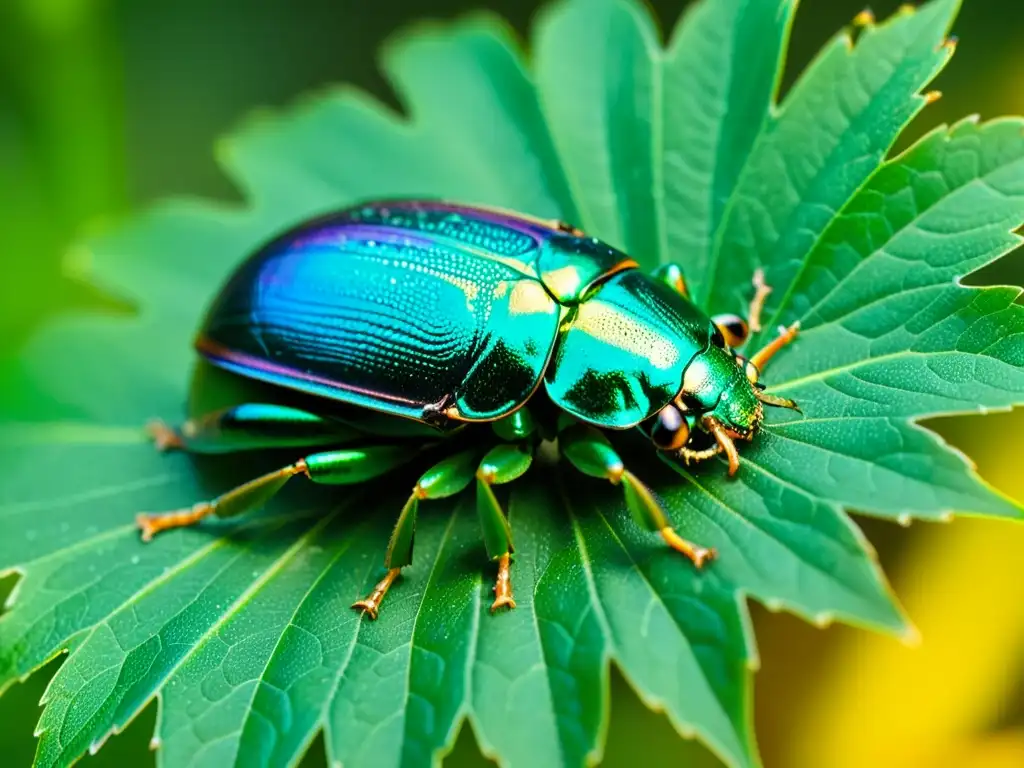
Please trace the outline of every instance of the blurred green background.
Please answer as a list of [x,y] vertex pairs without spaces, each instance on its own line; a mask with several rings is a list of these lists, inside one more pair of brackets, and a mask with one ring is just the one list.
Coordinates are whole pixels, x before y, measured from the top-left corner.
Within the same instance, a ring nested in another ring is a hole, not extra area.
[[[334,83],[351,82],[398,106],[376,65],[375,50],[391,32],[419,18],[449,18],[481,7],[500,13],[525,35],[536,0],[399,0],[369,3],[352,0],[0,0],[0,368],[46,317],[109,300],[60,273],[73,239],[170,194],[238,199],[213,160],[213,142],[254,108],[285,107],[298,96]],[[756,715],[760,740],[768,768],[1024,766],[1024,526],[966,521],[950,526],[899,526],[862,521],[925,640],[918,648],[843,627],[819,630],[752,605],[763,667],[757,679]],[[967,0],[955,30],[961,41],[956,56],[936,84],[945,97],[921,116],[903,141],[935,125],[978,111],[984,117],[1024,113],[1024,5],[1021,0]],[[718,765],[703,749],[678,739],[661,715],[647,713],[621,679],[616,679],[606,765]],[[1024,482],[1017,467],[1024,412],[944,421],[931,425],[976,460],[983,476],[1007,493],[1024,499]],[[30,764],[38,701],[52,667],[0,698],[0,764],[18,767]],[[863,8],[863,0],[803,0],[794,32],[786,86],[823,42]],[[86,766],[152,765],[147,746],[156,713],[154,706]],[[1019,252],[984,273],[984,282],[1024,283],[1024,263]],[[466,728],[448,764],[484,764]],[[687,4],[680,0],[651,3],[668,30]],[[0,413],[13,410],[14,393],[0,390]],[[872,8],[879,17],[892,13],[898,2],[876,2]],[[13,576],[0,584],[0,594],[13,586]]]

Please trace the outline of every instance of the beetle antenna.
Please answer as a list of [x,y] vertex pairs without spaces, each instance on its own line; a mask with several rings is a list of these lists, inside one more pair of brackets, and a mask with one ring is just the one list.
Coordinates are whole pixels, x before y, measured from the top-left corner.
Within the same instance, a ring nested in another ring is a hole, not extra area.
[[714,437],[717,443],[726,454],[729,462],[729,475],[734,476],[739,468],[739,456],[735,445],[722,423],[713,417],[709,416],[705,416],[702,422],[705,427]]
[[783,408],[791,409],[796,411],[802,413],[796,402],[790,399],[769,394],[759,390],[755,390],[755,395],[759,401],[767,405]]

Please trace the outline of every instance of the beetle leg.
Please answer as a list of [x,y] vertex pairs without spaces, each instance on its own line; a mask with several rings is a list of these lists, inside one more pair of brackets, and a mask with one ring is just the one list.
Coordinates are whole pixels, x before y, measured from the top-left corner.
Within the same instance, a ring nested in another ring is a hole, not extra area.
[[145,429],[147,435],[151,438],[156,449],[161,452],[173,450],[185,450],[185,444],[181,434],[175,429],[161,420],[157,419],[153,419],[146,424]]
[[690,298],[687,284],[681,267],[675,263],[668,263],[657,268],[653,274],[654,278],[666,284],[686,299]]
[[355,602],[351,607],[361,611],[372,619],[377,618],[381,602],[403,567],[411,565],[415,530],[420,500],[445,498],[460,493],[469,485],[474,476],[474,461],[478,454],[474,451],[467,451],[446,458],[425,472],[416,483],[410,496],[399,516],[389,542],[385,557],[386,574],[366,598]]
[[300,447],[344,443],[364,436],[346,425],[302,410],[275,404],[249,403],[234,406],[213,412],[185,421],[177,430],[160,421],[153,420],[145,427],[159,450],[179,449],[194,453],[213,454],[258,449]]
[[510,578],[510,562],[513,549],[511,530],[508,519],[495,497],[492,486],[510,482],[522,476],[531,466],[533,459],[531,451],[524,445],[502,444],[489,451],[481,461],[476,473],[477,483],[477,509],[482,528],[485,547],[489,558],[498,562],[498,573],[494,589],[495,597],[491,607],[492,613],[502,607],[515,608]]
[[759,268],[755,270],[752,282],[755,292],[749,306],[747,320],[750,331],[756,333],[761,331],[761,316],[765,302],[768,296],[772,292],[772,288],[765,283],[763,269]]
[[749,337],[750,333],[758,333],[761,329],[761,316],[765,301],[773,289],[765,283],[763,270],[759,268],[755,271],[752,281],[755,293],[750,302],[746,319],[734,314],[721,314],[713,316],[712,320],[721,332],[730,347],[741,347]]
[[786,328],[780,327],[778,336],[766,346],[751,357],[750,362],[755,366],[758,371],[763,371],[766,364],[774,355],[784,347],[792,342],[798,334],[800,326],[799,321]]
[[734,476],[739,468],[739,454],[733,441],[733,437],[720,421],[711,416],[705,416],[702,421],[703,425],[715,439],[717,444],[726,454],[729,466],[728,473],[730,477]]
[[315,483],[332,484],[354,484],[366,481],[386,473],[412,458],[416,454],[405,448],[392,446],[379,446],[363,449],[341,450],[310,455],[292,464],[243,484],[210,501],[197,503],[190,508],[159,514],[138,514],[136,519],[143,541],[149,541],[159,532],[195,524],[209,516],[230,517],[256,510],[268,501],[294,476],[303,474]]
[[491,423],[492,429],[497,436],[504,441],[515,442],[527,439],[536,431],[536,424],[528,407],[523,406],[511,414]]
[[715,557],[715,550],[698,545],[681,537],[668,522],[663,510],[651,491],[634,475],[625,468],[621,459],[605,436],[593,428],[580,426],[564,431],[560,438],[563,454],[572,465],[585,474],[608,480],[614,485],[622,485],[627,506],[636,523],[650,531],[659,533],[668,545],[688,558],[698,570]]
[[382,601],[393,583],[401,573],[401,569],[396,567],[389,569],[383,578],[376,584],[371,592],[366,598],[353,603],[351,607],[360,611],[371,619],[375,620],[378,616],[379,608]]
[[136,516],[136,523],[141,533],[142,541],[149,542],[158,532],[192,525],[211,515],[229,517],[257,508],[270,499],[290,479],[296,475],[308,473],[304,460],[300,461],[255,479],[233,489],[211,501],[198,503],[189,508],[158,514],[143,513]]

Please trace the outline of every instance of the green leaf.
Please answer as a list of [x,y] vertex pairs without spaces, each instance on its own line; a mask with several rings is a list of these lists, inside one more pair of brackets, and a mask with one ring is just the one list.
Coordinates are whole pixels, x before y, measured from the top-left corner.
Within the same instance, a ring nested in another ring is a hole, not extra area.
[[916,11],[909,5],[883,25],[867,24],[854,43],[849,32],[840,33],[824,49],[762,128],[733,192],[703,279],[695,295],[716,311],[739,311],[744,308],[748,278],[758,266],[765,269],[769,285],[788,286],[801,260],[842,205],[871,174],[903,128],[927,102],[919,93],[950,58],[952,47],[943,43],[961,0],[935,0]]
[[[686,15],[663,49],[654,20],[632,0],[569,1],[553,6],[537,23],[530,66],[503,24],[486,16],[410,32],[385,49],[384,66],[407,113],[401,116],[348,89],[322,95],[285,114],[257,116],[218,150],[249,203],[237,209],[196,202],[166,203],[77,251],[74,264],[99,287],[136,305],[135,316],[77,315],[53,321],[25,351],[15,380],[47,406],[0,428],[0,566],[23,576],[0,624],[0,689],[68,651],[44,698],[37,765],[66,765],[122,728],[155,696],[160,703],[155,743],[162,765],[291,765],[322,731],[331,762],[347,765],[423,765],[445,753],[467,721],[485,752],[513,765],[580,764],[600,758],[607,722],[609,664],[616,663],[646,703],[665,712],[680,733],[703,740],[730,766],[757,766],[749,682],[758,658],[744,603],[747,596],[821,624],[837,619],[896,633],[913,634],[847,508],[896,519],[943,519],[951,512],[1021,518],[1017,504],[990,491],[962,457],[914,422],[922,417],[1010,407],[1024,401],[1024,319],[1015,288],[964,288],[958,279],[1014,248],[1024,215],[1024,121],[966,122],[931,133],[898,158],[884,159],[898,133],[926,102],[919,94],[949,56],[943,41],[958,3],[940,0],[830,43],[778,107],[775,94],[795,2],[775,0],[705,0]],[[766,371],[770,391],[798,399],[804,413],[778,413],[742,453],[742,471],[731,481],[718,460],[687,468],[656,463],[643,446],[633,468],[655,491],[679,531],[719,551],[719,560],[699,573],[630,521],[620,490],[559,467],[538,466],[511,487],[505,499],[517,545],[513,576],[518,608],[493,617],[488,609],[493,570],[484,555],[470,498],[423,503],[414,563],[392,591],[377,623],[363,620],[347,606],[379,579],[388,535],[413,477],[389,478],[386,489],[327,490],[294,484],[260,515],[137,541],[134,513],[190,506],[281,462],[278,456],[194,460],[154,452],[139,427],[149,418],[179,419],[188,398],[191,334],[221,280],[262,240],[303,218],[362,199],[397,195],[440,196],[563,218],[628,249],[648,265],[679,260],[708,310],[743,310],[755,267],[764,267],[773,286],[762,343],[778,323],[802,322],[803,334]]]
[[650,16],[640,6],[613,0],[575,1],[553,6],[538,22],[535,39],[537,86],[548,123],[580,212],[577,225],[653,265],[659,252],[660,222],[650,198],[657,183],[655,154],[657,134],[652,129],[659,103],[655,34]]
[[724,0],[694,4],[676,30],[666,53],[662,73],[665,95],[661,101],[662,121],[661,182],[664,186],[663,198],[665,237],[659,261],[685,261],[688,280],[694,285],[703,284],[724,211],[747,159],[769,116],[781,72],[785,46],[796,0],[773,3],[756,0]]
[[802,322],[801,342],[772,371],[773,391],[798,399],[808,416],[776,425],[756,455],[782,478],[823,497],[879,515],[937,518],[955,511],[1016,516],[1016,507],[983,488],[964,470],[964,461],[943,447],[933,435],[907,422],[907,418],[1006,408],[1022,401],[1024,311],[1016,304],[1017,288],[965,288],[954,281],[1016,246],[1024,198],[1024,119],[1004,119],[980,126],[973,120],[935,131],[902,156],[882,165],[833,220],[806,260],[778,312],[780,322]]

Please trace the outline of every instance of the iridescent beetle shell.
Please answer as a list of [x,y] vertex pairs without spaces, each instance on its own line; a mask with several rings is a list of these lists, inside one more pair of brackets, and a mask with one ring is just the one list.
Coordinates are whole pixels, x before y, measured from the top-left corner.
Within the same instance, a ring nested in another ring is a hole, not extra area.
[[446,428],[467,421],[496,421],[525,404],[542,385],[554,405],[585,422],[613,430],[637,426],[674,401],[717,416],[735,433],[744,436],[756,428],[761,409],[751,385],[730,354],[716,342],[721,336],[707,316],[666,284],[645,275],[629,256],[572,228],[508,212],[423,201],[371,203],[312,221],[274,240],[244,263],[229,281],[210,310],[197,342],[198,350],[214,364],[245,376],[320,397]]
[[[375,480],[413,461],[453,448],[423,472],[401,509],[385,554],[386,575],[354,607],[375,619],[383,597],[412,558],[419,502],[459,494],[474,482],[484,548],[497,567],[491,611],[516,607],[511,585],[512,529],[491,487],[515,481],[527,470],[543,441],[557,441],[558,455],[582,472],[622,487],[631,516],[700,569],[716,552],[678,535],[651,491],[627,467],[602,429],[640,427],[659,451],[688,462],[726,453],[730,475],[741,465],[734,439],[752,436],[761,421],[761,403],[793,408],[794,402],[758,390],[759,368],[797,333],[792,327],[747,360],[735,351],[759,317],[768,288],[758,271],[747,321],[727,315],[710,319],[689,302],[680,267],[669,265],[648,277],[629,256],[567,225],[502,211],[423,201],[392,201],[368,204],[308,222],[261,248],[236,271],[213,303],[196,345],[214,366],[273,386],[266,400],[241,399],[220,410],[199,411],[177,429],[158,422],[149,426],[158,446],[207,453],[286,447],[320,449],[204,502],[162,514],[142,514],[136,519],[144,541],[165,530],[196,524],[211,515],[234,516],[262,506],[294,476],[325,485],[353,485]],[[469,422],[490,422],[490,429],[462,428]],[[499,442],[486,448],[487,431]]]

